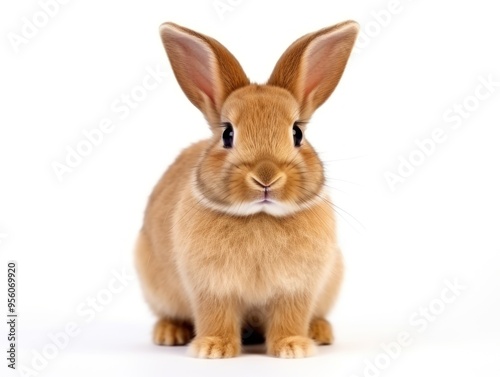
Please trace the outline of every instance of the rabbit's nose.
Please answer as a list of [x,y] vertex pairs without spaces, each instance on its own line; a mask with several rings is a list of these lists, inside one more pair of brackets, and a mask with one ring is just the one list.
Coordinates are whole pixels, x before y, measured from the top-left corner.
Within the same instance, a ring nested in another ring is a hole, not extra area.
[[253,186],[257,186],[266,190],[273,188],[277,188],[282,186],[285,182],[285,174],[279,170],[279,169],[274,163],[267,161],[263,161],[257,165],[253,171],[249,173],[249,177],[251,182]]

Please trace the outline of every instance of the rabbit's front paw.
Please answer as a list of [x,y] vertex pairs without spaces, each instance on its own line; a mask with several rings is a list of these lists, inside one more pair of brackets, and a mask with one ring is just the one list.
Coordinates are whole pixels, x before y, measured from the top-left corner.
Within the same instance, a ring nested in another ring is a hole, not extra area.
[[302,336],[289,336],[273,342],[268,346],[268,353],[274,356],[282,358],[301,358],[310,356],[314,354],[316,349],[315,345],[312,339]]
[[190,353],[194,356],[200,358],[212,358],[210,359],[228,358],[236,356],[240,353],[241,347],[240,342],[235,339],[231,339],[215,336],[206,336],[194,339],[190,346]]

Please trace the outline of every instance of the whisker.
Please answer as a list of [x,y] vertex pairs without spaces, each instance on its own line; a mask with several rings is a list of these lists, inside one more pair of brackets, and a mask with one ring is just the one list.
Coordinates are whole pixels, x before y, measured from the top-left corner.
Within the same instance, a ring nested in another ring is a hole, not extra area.
[[332,203],[333,207],[338,209],[342,211],[352,218],[357,224],[363,228],[363,230],[366,230],[366,228],[358,219],[348,212],[342,208],[337,205]]
[[328,199],[323,197],[317,193],[313,192],[306,188],[302,186],[298,185],[298,187],[311,194],[319,198],[330,205],[331,205],[335,212],[349,224],[353,229],[357,231],[349,221],[338,211],[335,209],[339,209],[351,218],[364,230],[366,230],[366,229],[362,223],[355,217],[351,214],[342,208],[332,202]]
[[336,187],[334,187],[326,183],[324,183],[324,187],[325,186],[331,189],[336,190],[343,193],[348,194],[349,194],[348,192],[343,190]]

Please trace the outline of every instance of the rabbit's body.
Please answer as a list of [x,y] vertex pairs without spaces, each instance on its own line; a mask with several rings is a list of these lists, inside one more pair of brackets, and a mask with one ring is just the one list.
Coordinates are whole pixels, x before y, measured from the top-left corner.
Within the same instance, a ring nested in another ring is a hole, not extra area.
[[237,217],[216,212],[200,204],[190,188],[193,172],[190,166],[196,166],[209,144],[209,140],[198,143],[186,149],[160,180],[151,197],[137,250],[138,264],[149,305],[161,317],[169,316],[193,321],[194,316],[188,302],[194,288],[215,295],[229,295],[238,297],[247,312],[262,307],[279,292],[309,293],[314,304],[313,314],[322,317],[326,315],[338,288],[343,269],[341,257],[332,229],[334,220],[331,208],[326,201],[292,216],[282,218],[261,214],[244,217]]
[[[280,60],[267,85],[251,85],[233,56],[215,40],[173,24],[166,24],[162,30],[165,45],[177,78],[188,97],[204,113],[215,136],[186,148],[159,181],[150,198],[136,249],[137,265],[146,300],[159,319],[154,331],[155,343],[168,345],[187,344],[196,335],[190,347],[195,356],[213,358],[236,356],[241,350],[241,329],[246,324],[263,333],[269,354],[284,357],[303,357],[313,353],[314,343],[331,344],[333,337],[331,327],[324,318],[338,293],[343,273],[342,259],[336,240],[333,208],[324,188],[323,166],[313,148],[302,135],[305,125],[314,110],[328,97],[340,78],[357,31],[355,23],[345,23],[304,37],[293,44]],[[325,64],[334,54],[341,62],[331,67]]]

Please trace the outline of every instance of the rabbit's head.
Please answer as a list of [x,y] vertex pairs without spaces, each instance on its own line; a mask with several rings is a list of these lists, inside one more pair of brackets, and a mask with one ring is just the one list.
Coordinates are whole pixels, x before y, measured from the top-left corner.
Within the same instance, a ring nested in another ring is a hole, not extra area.
[[193,173],[193,190],[199,200],[213,209],[234,215],[243,216],[263,212],[275,216],[286,216],[307,207],[320,199],[324,184],[323,165],[306,137],[306,125],[313,113],[332,93],[341,77],[357,36],[358,25],[351,20],[343,23],[308,34],[294,42],[282,55],[265,85],[251,84],[237,60],[227,49],[214,39],[172,23],[166,23],[160,26],[161,36],[175,75],[186,96],[205,116],[214,135]]

